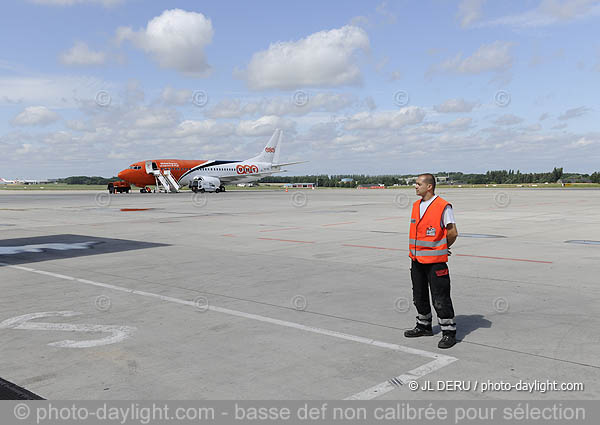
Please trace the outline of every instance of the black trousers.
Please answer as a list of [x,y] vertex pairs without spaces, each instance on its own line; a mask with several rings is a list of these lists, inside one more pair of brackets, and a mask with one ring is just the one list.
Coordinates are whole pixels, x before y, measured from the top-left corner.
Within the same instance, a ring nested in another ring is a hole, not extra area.
[[429,292],[431,292],[431,296],[441,329],[444,334],[450,334],[455,335],[456,331],[455,319],[453,306],[450,294],[450,278],[447,265],[446,263],[442,263],[422,264],[412,259],[411,270],[411,275],[413,295],[413,301],[418,313],[417,320],[417,326],[426,327],[431,327],[432,318]]

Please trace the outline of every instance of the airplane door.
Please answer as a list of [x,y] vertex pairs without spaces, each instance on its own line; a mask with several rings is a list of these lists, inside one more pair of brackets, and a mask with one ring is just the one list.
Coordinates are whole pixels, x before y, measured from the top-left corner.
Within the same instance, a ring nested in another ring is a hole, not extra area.
[[152,163],[154,162],[150,160],[147,161],[145,161],[145,169],[147,174],[152,174],[153,169],[154,169],[153,165],[156,165]]

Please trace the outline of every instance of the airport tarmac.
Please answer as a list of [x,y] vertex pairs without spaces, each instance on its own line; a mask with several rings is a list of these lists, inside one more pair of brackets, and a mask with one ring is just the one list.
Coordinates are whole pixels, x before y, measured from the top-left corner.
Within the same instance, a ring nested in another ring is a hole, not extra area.
[[[0,358],[0,377],[46,399],[476,399],[527,399],[552,400],[597,399],[600,395],[600,243],[600,191],[596,190],[490,189],[443,189],[437,192],[454,205],[459,235],[449,263],[459,343],[449,350],[438,350],[439,326],[433,337],[405,339],[402,331],[415,326],[407,245],[410,205],[416,198],[412,189],[374,190],[237,191],[215,194],[109,194],[96,192],[0,192]],[[507,390],[507,384],[552,382],[585,385],[580,391]],[[449,389],[445,381],[462,381],[463,390]],[[433,390],[411,389],[413,380],[421,387],[429,383]],[[482,392],[482,384],[497,390]]]

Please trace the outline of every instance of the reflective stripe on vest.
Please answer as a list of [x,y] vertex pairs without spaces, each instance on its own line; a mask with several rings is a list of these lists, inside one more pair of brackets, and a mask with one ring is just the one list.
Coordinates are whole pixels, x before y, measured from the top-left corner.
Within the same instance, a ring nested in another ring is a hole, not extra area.
[[448,249],[434,250],[420,250],[416,249],[418,250],[411,250],[417,257],[426,256],[433,256],[446,255],[447,257]]
[[448,261],[447,230],[441,227],[441,221],[444,210],[449,203],[438,196],[430,203],[422,217],[420,217],[420,201],[416,201],[413,205],[410,222],[409,241],[409,255],[412,259],[424,264],[444,262]]
[[442,240],[438,241],[426,241],[411,239],[409,239],[409,244],[412,245],[428,247],[436,247],[447,244],[447,240],[448,239],[444,238]]

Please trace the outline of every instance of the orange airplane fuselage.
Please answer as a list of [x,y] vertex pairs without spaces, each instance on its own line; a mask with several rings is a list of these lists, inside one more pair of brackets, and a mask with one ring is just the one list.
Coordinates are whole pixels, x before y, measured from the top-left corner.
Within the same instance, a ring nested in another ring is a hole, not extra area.
[[[143,187],[153,185],[155,185],[155,178],[153,175],[146,172],[146,161],[142,161],[133,164],[128,168],[118,173],[118,177],[138,187]],[[157,168],[155,168],[163,173],[168,169],[176,181],[179,180],[184,173],[197,166],[206,163],[208,160],[189,160],[167,159],[160,159],[158,160],[151,160],[152,163],[156,164]]]

